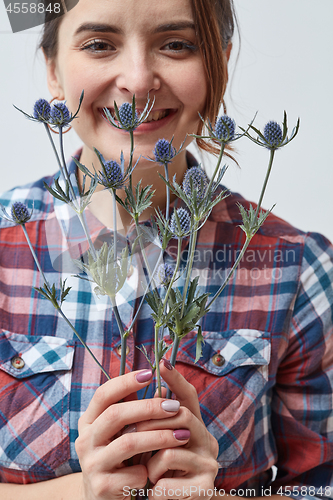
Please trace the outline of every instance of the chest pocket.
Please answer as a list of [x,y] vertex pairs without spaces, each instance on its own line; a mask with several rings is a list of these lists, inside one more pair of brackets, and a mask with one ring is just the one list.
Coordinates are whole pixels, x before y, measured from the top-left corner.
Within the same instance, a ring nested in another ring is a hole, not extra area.
[[[34,480],[41,480],[55,477],[59,466],[70,459],[69,431],[69,395],[71,384],[71,373],[74,351],[74,342],[62,338],[47,336],[28,336],[5,331],[0,334],[0,465],[6,481],[6,468],[15,471],[28,471],[33,474]],[[15,482],[20,482],[20,477],[18,473]]]
[[208,429],[219,442],[219,455],[218,460],[221,467],[238,466],[246,462],[254,451],[255,442],[267,431],[269,425],[268,380],[271,350],[270,333],[251,329],[240,329],[220,332],[203,332],[204,342],[202,356],[196,364],[194,363],[196,354],[196,334],[190,334],[183,339],[177,359],[180,363],[179,369],[190,383],[196,387],[200,403],[202,417]]

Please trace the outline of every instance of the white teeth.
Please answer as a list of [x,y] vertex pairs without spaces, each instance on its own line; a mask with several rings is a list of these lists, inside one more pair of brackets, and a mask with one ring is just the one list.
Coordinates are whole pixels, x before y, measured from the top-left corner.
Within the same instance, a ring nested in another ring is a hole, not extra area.
[[[156,121],[160,120],[169,114],[169,110],[163,110],[161,111],[151,111],[148,117],[147,118],[143,123],[147,123],[152,121]],[[114,119],[116,119],[116,115],[115,114],[114,109],[107,108],[111,114]]]
[[157,121],[167,116],[168,112],[167,110],[162,110],[164,111],[153,111],[151,112],[146,120],[144,120],[144,124],[145,123],[153,121]]

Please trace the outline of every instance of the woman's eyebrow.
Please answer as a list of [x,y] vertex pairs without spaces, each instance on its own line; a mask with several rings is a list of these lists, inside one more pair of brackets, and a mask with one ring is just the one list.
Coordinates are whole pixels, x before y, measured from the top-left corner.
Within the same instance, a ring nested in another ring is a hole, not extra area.
[[84,23],[79,26],[75,32],[74,37],[83,32],[91,31],[96,32],[109,33],[122,34],[123,32],[120,28],[114,25],[107,24],[93,23]]
[[191,21],[178,21],[180,22],[175,22],[162,24],[156,27],[153,31],[153,33],[158,33],[170,31],[179,31],[187,29],[190,29],[195,30],[195,26],[193,22]]
[[[106,33],[123,34],[123,30],[117,26],[104,23],[84,23],[79,26],[75,32],[74,37],[83,32],[95,32]],[[166,23],[159,25],[151,31],[153,34],[171,31],[179,31],[187,29],[195,30],[195,24],[191,21],[181,21],[175,22]]]

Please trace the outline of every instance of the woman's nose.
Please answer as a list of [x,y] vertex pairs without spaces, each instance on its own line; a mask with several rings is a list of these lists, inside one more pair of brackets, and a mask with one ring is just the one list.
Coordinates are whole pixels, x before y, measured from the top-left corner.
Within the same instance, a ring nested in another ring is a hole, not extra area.
[[137,99],[146,99],[148,94],[153,95],[153,93],[159,89],[161,85],[160,76],[153,61],[154,58],[149,56],[146,52],[137,47],[133,50],[123,54],[123,59],[116,83],[120,91],[128,91],[131,95],[135,94]]

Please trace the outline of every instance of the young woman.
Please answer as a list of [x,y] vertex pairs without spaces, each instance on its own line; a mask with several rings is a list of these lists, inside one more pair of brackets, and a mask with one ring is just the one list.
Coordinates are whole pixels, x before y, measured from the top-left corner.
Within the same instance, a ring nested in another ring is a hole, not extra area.
[[[96,302],[89,283],[72,278],[72,290],[63,307],[111,378],[108,383],[52,307],[31,288],[43,285],[20,228],[1,220],[1,272],[0,461],[0,498],[105,500],[127,497],[132,488],[144,488],[148,477],[154,489],[149,495],[167,498],[211,498],[214,486],[232,495],[332,496],[333,466],[332,385],[333,249],[321,235],[306,235],[272,215],[254,238],[240,269],[203,321],[204,348],[202,358],[195,364],[195,342],[191,334],[181,343],[176,370],[165,360],[160,363],[161,375],[177,399],[170,401],[156,397],[138,401],[136,394],[152,382],[152,374],[136,346],[144,345],[151,354],[153,325],[148,306],[144,306],[128,341],[128,374],[118,378],[120,335],[110,308]],[[165,187],[157,172],[162,171],[147,159],[159,138],[173,139],[177,150],[187,135],[200,131],[199,113],[213,121],[218,112],[227,82],[227,65],[234,23],[231,0],[169,0],[163,3],[156,0],[82,0],[63,17],[46,25],[42,45],[46,58],[48,82],[52,98],[65,99],[70,110],[75,112],[82,89],[86,92],[78,118],[72,122],[84,145],[77,157],[89,168],[96,164],[95,147],[108,159],[119,159],[121,149],[129,159],[129,135],[110,126],[103,115],[103,108],[130,101],[135,93],[138,111],[144,108],[148,94],[156,100],[150,119],[135,130],[135,159],[142,157],[133,174],[133,183],[154,184],[153,208],[165,206]],[[26,227],[50,283],[58,281],[57,264],[51,251],[66,255],[73,250],[68,237],[67,210],[38,183],[3,194],[2,203],[8,205],[17,200],[34,200],[35,212]],[[243,239],[237,202],[248,203],[234,194],[217,206],[197,238],[203,267],[211,270],[206,289],[213,294],[241,247]],[[105,227],[113,228],[112,202],[101,192],[91,204],[89,220],[95,242],[104,236]],[[184,150],[172,161],[169,174],[181,181],[187,168],[194,163]],[[136,307],[132,282],[120,315],[125,325],[129,325]],[[120,208],[117,216],[125,234],[130,230],[130,220]],[[279,467],[276,479],[272,482],[272,465]],[[127,461],[134,456],[133,466]]]

